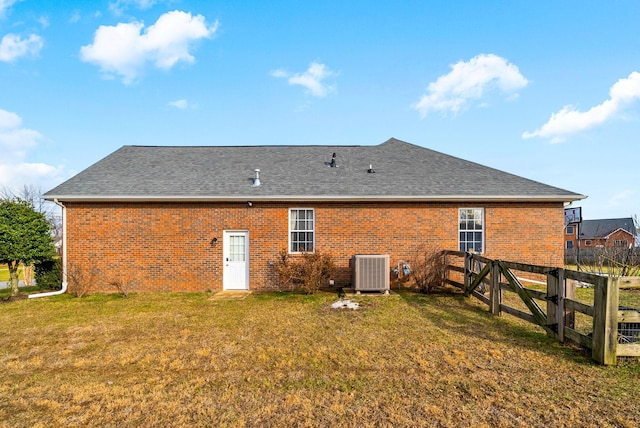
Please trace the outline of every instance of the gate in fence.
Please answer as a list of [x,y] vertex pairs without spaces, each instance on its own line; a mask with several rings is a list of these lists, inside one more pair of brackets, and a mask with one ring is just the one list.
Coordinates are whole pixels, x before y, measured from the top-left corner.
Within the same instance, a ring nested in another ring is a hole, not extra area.
[[[557,268],[489,259],[476,254],[445,250],[447,277],[446,282],[463,290],[466,295],[471,295],[488,305],[491,314],[498,315],[504,312],[540,326],[552,337],[561,342],[571,341],[591,350],[593,360],[603,364],[616,364],[618,357],[640,357],[640,310],[619,305],[619,285],[623,279]],[[579,286],[589,290],[587,299],[582,301],[576,297],[576,288]]]

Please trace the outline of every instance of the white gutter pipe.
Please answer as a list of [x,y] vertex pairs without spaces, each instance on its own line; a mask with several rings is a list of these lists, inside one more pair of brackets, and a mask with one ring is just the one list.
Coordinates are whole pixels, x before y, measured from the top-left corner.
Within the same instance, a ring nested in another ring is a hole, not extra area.
[[62,208],[62,282],[61,284],[62,286],[61,290],[50,292],[41,293],[35,294],[31,294],[27,297],[32,298],[46,297],[63,294],[67,291],[67,239],[66,230],[67,232],[66,215],[66,208],[58,199],[54,199],[53,202],[58,205]]

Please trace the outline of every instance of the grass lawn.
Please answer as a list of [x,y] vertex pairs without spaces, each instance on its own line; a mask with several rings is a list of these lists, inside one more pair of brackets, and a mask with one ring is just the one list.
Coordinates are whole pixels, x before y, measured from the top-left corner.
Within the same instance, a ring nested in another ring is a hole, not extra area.
[[330,308],[337,294],[255,293],[240,301],[211,300],[211,294],[134,294],[125,299],[116,295],[92,295],[79,299],[67,295],[0,304],[0,322],[4,329],[0,339],[0,426],[237,426],[443,426],[462,427],[527,426],[634,427],[640,426],[640,363],[610,367],[596,366],[578,350],[558,345],[537,328],[509,316],[493,317],[475,299],[454,295],[420,295],[401,291],[400,295],[355,297],[362,307],[358,310]]
[[[8,265],[7,267],[6,263],[4,264],[0,264],[0,282],[8,282],[10,278]],[[18,273],[19,279],[23,280],[23,267],[21,264],[18,268]]]

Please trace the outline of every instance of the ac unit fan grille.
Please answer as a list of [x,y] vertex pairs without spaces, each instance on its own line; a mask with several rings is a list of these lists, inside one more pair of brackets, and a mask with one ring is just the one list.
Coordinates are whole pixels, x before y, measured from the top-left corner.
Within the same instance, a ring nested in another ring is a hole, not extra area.
[[354,258],[354,289],[357,291],[382,291],[389,290],[389,255],[356,255]]

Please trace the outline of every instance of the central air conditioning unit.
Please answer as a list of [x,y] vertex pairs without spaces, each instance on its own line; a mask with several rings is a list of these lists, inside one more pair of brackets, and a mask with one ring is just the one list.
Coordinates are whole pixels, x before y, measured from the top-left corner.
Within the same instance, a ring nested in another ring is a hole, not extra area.
[[389,281],[389,255],[355,255],[353,259],[353,279],[354,289],[356,292],[363,291],[381,291],[388,292],[390,288]]

